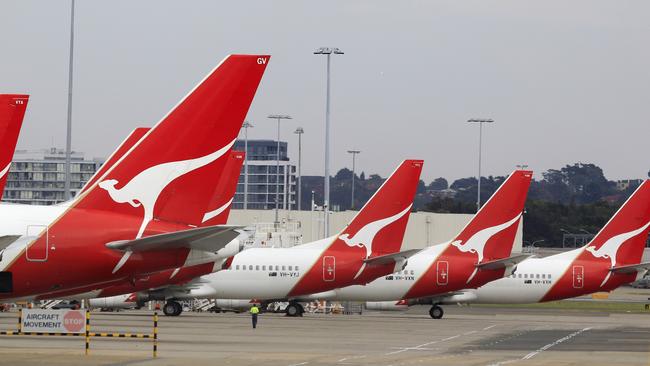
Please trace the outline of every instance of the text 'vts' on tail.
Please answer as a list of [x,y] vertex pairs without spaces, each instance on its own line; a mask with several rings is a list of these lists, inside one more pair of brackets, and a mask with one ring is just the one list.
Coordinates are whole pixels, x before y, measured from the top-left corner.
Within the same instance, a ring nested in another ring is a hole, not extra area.
[[29,98],[29,95],[15,94],[0,94],[0,198],[2,196],[8,173],[14,153]]
[[135,237],[141,237],[149,223],[153,220],[180,223],[198,226],[202,221],[214,189],[214,182],[223,174],[229,152],[238,134],[270,57],[265,55],[231,55],[226,58],[154,127],[115,163],[76,203],[79,209],[97,209],[128,216],[144,216],[141,224],[136,230]]

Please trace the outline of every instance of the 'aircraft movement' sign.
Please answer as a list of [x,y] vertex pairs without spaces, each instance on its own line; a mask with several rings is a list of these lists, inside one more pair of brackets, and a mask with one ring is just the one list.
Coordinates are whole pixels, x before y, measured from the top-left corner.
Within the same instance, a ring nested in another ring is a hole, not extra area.
[[85,317],[83,310],[54,310],[32,309],[25,309],[22,311],[21,332],[25,333],[29,332],[48,333],[81,333],[84,331]]

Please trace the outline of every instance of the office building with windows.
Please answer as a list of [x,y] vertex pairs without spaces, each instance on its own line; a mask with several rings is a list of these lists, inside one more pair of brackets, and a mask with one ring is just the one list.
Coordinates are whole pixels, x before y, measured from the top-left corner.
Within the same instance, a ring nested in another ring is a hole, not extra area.
[[[2,201],[25,204],[48,205],[59,203],[65,201],[65,163],[66,157],[65,150],[52,148],[43,150],[16,150],[9,173]],[[102,160],[87,160],[82,152],[72,152],[71,159],[71,191],[74,196],[92,176],[102,164]]]
[[[279,189],[278,208],[285,210],[294,208],[296,197],[297,187],[296,166],[292,164],[287,154],[288,142],[280,142],[279,172],[276,171],[277,147],[277,140],[248,140],[248,198],[247,209],[270,210],[276,208],[276,188]],[[244,198],[245,166],[243,166],[233,203],[233,209],[244,209]],[[245,141],[237,140],[234,146],[234,150],[245,151]]]

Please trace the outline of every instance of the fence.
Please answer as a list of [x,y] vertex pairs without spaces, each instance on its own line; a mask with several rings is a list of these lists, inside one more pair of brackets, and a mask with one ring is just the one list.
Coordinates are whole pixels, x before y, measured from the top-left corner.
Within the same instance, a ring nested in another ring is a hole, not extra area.
[[[83,336],[85,339],[85,354],[88,355],[90,351],[90,342],[93,337],[124,338],[152,339],[152,345],[153,357],[157,358],[158,342],[158,312],[153,313],[153,333],[130,333],[108,332],[91,332],[91,313],[87,309],[85,312],[85,323],[83,328],[84,332],[40,332],[24,331],[23,314],[23,310],[19,308],[18,317],[18,330],[14,331],[0,331],[0,336],[52,336],[79,337]],[[41,310],[45,312],[48,310]]]

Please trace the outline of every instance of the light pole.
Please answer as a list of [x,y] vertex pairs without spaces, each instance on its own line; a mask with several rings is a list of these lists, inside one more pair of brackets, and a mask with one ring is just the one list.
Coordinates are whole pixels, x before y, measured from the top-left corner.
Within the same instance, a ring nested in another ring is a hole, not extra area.
[[491,123],[495,122],[491,119],[470,119],[466,122],[471,123],[479,123],[479,141],[478,164],[478,185],[477,192],[478,190],[477,197],[477,213],[481,206],[481,170],[482,148],[482,127],[484,123]]
[[358,150],[348,150],[348,153],[352,154],[352,179],[351,200],[351,210],[355,209],[354,208],[354,198],[355,170],[355,165],[356,155],[360,153],[362,151]]
[[324,225],[325,237],[329,236],[329,215],[328,215],[330,208],[330,185],[329,181],[330,175],[329,158],[330,154],[329,152],[330,148],[329,144],[330,140],[330,60],[332,54],[344,54],[340,49],[335,48],[322,47],[313,52],[314,54],[327,56],[327,75],[326,98],[325,130],[325,160],[324,183],[324,200],[323,205],[325,214]]
[[298,135],[298,188],[297,195],[298,193],[297,208],[299,212],[301,209],[301,137],[304,132],[303,127],[299,127],[293,132]]
[[519,170],[523,170],[529,167],[528,166],[527,164],[517,164],[516,167]]
[[279,171],[280,151],[280,124],[281,120],[286,119],[292,119],[292,117],[288,115],[271,114],[267,118],[273,119],[277,119],[277,140],[276,163],[276,181],[275,204],[275,228],[277,232],[279,221],[279,215],[278,211],[279,207],[279,181],[280,175]]
[[247,210],[248,196],[248,177],[249,173],[248,166],[248,134],[247,129],[253,127],[253,125],[247,121],[245,121],[242,126],[245,132],[245,149],[244,172],[245,170],[244,177],[244,201],[243,206],[244,210]]
[[65,171],[64,196],[66,200],[70,200],[72,198],[71,189],[71,149],[72,127],[72,102],[73,80],[73,66],[74,44],[74,18],[75,0],[71,0],[71,14],[70,37],[69,71],[68,98],[67,123],[66,142],[66,156]]

